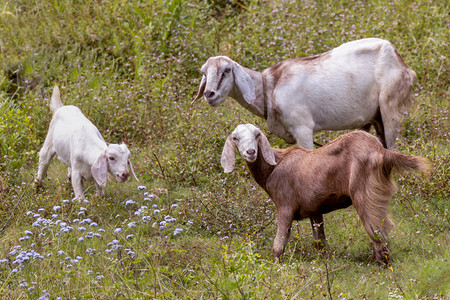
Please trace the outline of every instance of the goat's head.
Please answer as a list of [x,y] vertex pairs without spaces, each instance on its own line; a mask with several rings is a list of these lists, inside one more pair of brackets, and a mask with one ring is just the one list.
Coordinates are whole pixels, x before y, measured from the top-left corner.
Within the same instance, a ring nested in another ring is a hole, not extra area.
[[225,173],[229,173],[234,169],[235,161],[235,148],[237,148],[242,158],[248,162],[251,163],[255,162],[258,156],[258,151],[260,151],[265,161],[271,165],[276,165],[274,153],[266,137],[258,128],[251,124],[242,124],[237,126],[231,135],[226,140],[222,154],[221,163]]
[[242,66],[225,56],[210,57],[205,64],[200,68],[203,75],[197,95],[192,102],[204,96],[207,102],[212,106],[216,106],[223,102],[234,87],[240,92],[247,103],[252,104],[255,99],[255,90],[253,82],[249,74],[247,74]]
[[130,159],[130,152],[125,144],[107,144],[107,148],[103,151],[94,163],[91,168],[91,172],[93,176],[97,183],[101,186],[105,186],[107,179],[107,174],[108,172],[115,177],[118,182],[123,182],[127,180],[130,174],[128,168],[129,167],[134,177],[139,181],[136,176],[133,169]]

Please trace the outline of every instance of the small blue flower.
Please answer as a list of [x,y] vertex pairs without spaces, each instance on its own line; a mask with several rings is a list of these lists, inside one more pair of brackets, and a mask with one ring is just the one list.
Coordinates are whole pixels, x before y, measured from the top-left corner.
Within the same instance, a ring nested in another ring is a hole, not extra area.
[[177,228],[174,230],[174,234],[173,232],[174,236],[175,236],[181,233],[182,231],[183,233],[183,229],[181,228]]
[[128,222],[128,227],[131,228],[137,227],[136,226],[136,222],[130,222],[129,224]]
[[135,235],[131,234],[130,234],[126,236],[126,239],[131,239],[135,237]]
[[138,190],[145,190],[146,188],[146,186],[141,186],[143,185],[139,186],[138,185]]
[[126,205],[131,205],[137,203],[132,199],[130,199],[126,201],[125,204]]
[[122,230],[122,228],[116,228],[114,231],[114,233],[120,233]]
[[142,219],[142,221],[147,222],[151,221],[151,216],[143,216]]
[[55,212],[59,210],[61,207],[62,206],[57,205],[53,207],[53,209]]

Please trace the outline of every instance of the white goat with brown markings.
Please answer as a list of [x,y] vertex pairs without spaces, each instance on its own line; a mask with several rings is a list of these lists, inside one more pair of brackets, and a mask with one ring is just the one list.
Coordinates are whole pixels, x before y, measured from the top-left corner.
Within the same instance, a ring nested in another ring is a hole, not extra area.
[[420,157],[401,154],[384,148],[377,138],[363,131],[355,131],[344,135],[316,150],[310,150],[297,146],[284,149],[272,149],[267,139],[258,128],[250,124],[238,126],[226,140],[221,159],[221,163],[226,174],[234,169],[236,148],[245,160],[254,179],[268,194],[276,205],[278,229],[274,242],[273,251],[274,256],[279,259],[288,241],[293,220],[300,220],[310,218],[316,247],[320,248],[326,245],[323,220],[323,214],[349,206],[353,204],[374,246],[374,258],[379,262],[389,263],[390,255],[386,246],[388,232],[393,225],[388,216],[390,200],[396,190],[396,186],[392,178],[393,170],[398,172],[418,170],[426,173],[429,169],[427,160]]
[[94,181],[97,189],[97,195],[103,196],[108,172],[115,177],[118,182],[125,182],[129,176],[128,166],[138,182],[139,181],[134,173],[130,159],[130,152],[125,144],[112,144],[106,143],[97,128],[84,116],[79,108],[71,105],[63,106],[60,97],[60,92],[57,86],[55,86],[53,92],[50,105],[51,110],[54,114],[43,146],[39,154],[39,164],[36,181],[37,186],[41,186],[52,158],[56,155],[58,159],[69,167],[69,171],[75,196],[79,200],[84,198],[83,181]]
[[325,53],[309,57],[286,60],[266,69],[262,73],[243,67],[226,56],[210,57],[201,69],[203,75],[195,101],[203,96],[211,106],[218,106],[228,95],[251,112],[267,120],[268,129],[289,143],[293,143],[313,150],[313,134],[322,130],[363,129],[367,131],[373,125],[384,146],[389,149],[393,149],[399,133],[399,124],[403,113],[411,102],[412,86],[416,76],[415,72],[406,66],[398,52],[390,42],[381,39],[369,38],[346,43]]

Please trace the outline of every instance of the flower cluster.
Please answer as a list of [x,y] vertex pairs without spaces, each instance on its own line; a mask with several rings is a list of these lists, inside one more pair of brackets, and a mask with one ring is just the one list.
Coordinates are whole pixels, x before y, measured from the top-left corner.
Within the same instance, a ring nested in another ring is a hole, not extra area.
[[[29,266],[28,271],[33,271],[33,265],[39,266],[39,261],[50,260],[57,263],[65,273],[83,269],[85,265],[93,262],[85,257],[103,256],[112,261],[117,261],[121,259],[134,259],[136,255],[135,243],[140,240],[156,234],[165,238],[170,238],[178,236],[184,232],[185,228],[179,225],[175,216],[179,211],[179,203],[172,203],[167,205],[156,195],[146,191],[146,186],[138,186],[139,194],[133,199],[128,199],[120,203],[122,214],[115,217],[119,220],[126,218],[114,227],[108,230],[101,228],[100,218],[91,214],[92,207],[90,202],[85,199],[81,205],[74,200],[64,200],[47,210],[42,208],[27,211],[25,215],[30,221],[31,227],[23,231],[23,235],[18,238],[18,244],[12,247],[6,258],[0,258],[0,270],[8,270],[17,277],[18,286],[33,292],[42,299],[55,298],[45,290],[39,291],[35,282],[30,282],[29,277],[34,278],[34,276],[26,276],[25,268]],[[94,272],[90,266],[87,274],[97,281],[104,280],[104,275],[99,272]],[[46,247],[45,245],[55,242],[59,243],[61,247]],[[66,283],[68,279],[65,275],[61,282]],[[105,244],[104,239],[112,239]]]

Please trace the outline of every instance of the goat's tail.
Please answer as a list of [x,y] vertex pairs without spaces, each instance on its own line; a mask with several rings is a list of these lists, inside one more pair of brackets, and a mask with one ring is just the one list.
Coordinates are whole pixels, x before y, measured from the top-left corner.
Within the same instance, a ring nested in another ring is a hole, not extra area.
[[418,156],[408,155],[403,154],[390,150],[385,150],[383,157],[383,170],[388,176],[393,170],[399,173],[402,173],[406,171],[410,172],[413,171],[418,171],[427,175],[428,175],[431,168],[429,161],[424,158]]
[[59,108],[63,106],[63,104],[60,97],[60,93],[59,89],[57,85],[55,85],[53,91],[51,98],[50,107],[51,111],[54,112]]
[[427,174],[431,168],[429,163],[426,159],[416,156],[402,154],[385,148],[382,153],[375,154],[371,163],[371,168],[364,169],[363,179],[366,178],[364,182],[365,188],[364,193],[354,195],[354,204],[369,236],[375,240],[379,238],[387,241],[387,235],[393,226],[393,222],[389,219],[388,212],[391,199],[397,188],[395,183],[391,177],[393,172],[401,173],[407,171],[418,171]]

